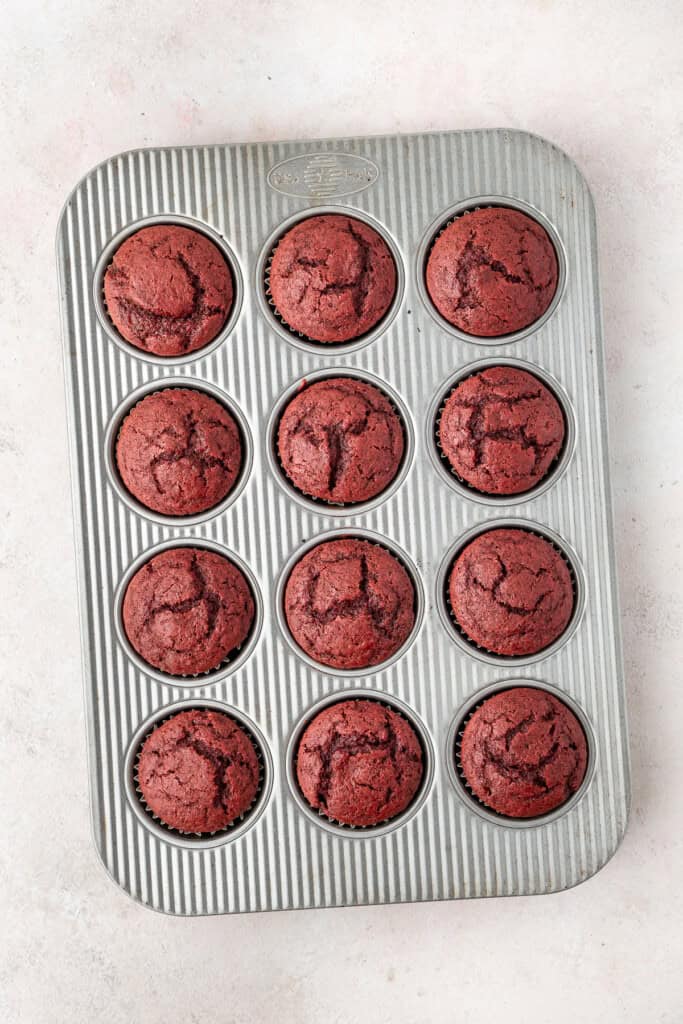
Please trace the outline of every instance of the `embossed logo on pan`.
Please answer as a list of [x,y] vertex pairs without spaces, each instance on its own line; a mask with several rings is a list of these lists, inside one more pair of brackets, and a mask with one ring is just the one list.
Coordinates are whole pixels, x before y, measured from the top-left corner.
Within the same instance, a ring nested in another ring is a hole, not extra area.
[[273,189],[283,194],[298,197],[328,198],[346,196],[363,190],[374,184],[380,174],[376,164],[364,157],[345,152],[323,152],[295,156],[279,163],[268,172],[267,182]]

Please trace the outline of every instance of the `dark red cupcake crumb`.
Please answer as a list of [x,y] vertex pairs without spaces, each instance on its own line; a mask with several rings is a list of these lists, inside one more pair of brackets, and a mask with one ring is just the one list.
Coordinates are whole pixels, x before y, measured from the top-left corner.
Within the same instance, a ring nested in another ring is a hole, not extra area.
[[527,372],[511,366],[494,366],[466,378],[449,395],[440,418],[438,434],[441,447],[455,473],[474,488],[486,494],[517,494],[530,489],[543,479],[561,450],[565,434],[565,424],[561,407],[552,393],[539,379]]
[[521,656],[537,653],[555,641],[565,630],[573,613],[574,599],[571,576],[566,561],[549,541],[525,529],[491,529],[481,534],[468,544],[456,559],[449,579],[449,594],[453,615],[465,634],[478,645],[495,654]]
[[372,826],[395,817],[408,807],[419,788],[423,773],[421,746],[413,728],[403,717],[378,702],[369,700],[347,700],[327,707],[314,718],[301,737],[296,757],[297,778],[304,797],[312,807],[331,819],[351,826]]
[[218,247],[203,233],[175,224],[144,227],[123,241],[104,275],[104,295],[109,316],[122,337],[137,348],[164,357],[183,355],[201,348],[213,340],[224,326],[233,303],[233,286],[230,270]]
[[343,669],[365,668],[385,661],[399,649],[409,636],[415,621],[415,597],[413,585],[403,565],[384,548],[364,540],[344,539],[320,543],[312,549],[294,566],[285,588],[285,611],[287,623],[294,639],[309,656],[322,664]]
[[404,449],[403,432],[399,418],[388,399],[376,388],[364,381],[348,378],[335,378],[317,382],[303,388],[287,405],[279,424],[277,442],[280,459],[286,474],[300,491],[315,498],[337,503],[365,502],[380,493],[391,483],[399,467]]
[[269,274],[270,292],[277,312],[289,327],[312,340],[325,343],[349,341],[366,333],[380,321],[389,308],[396,290],[396,270],[393,258],[385,241],[376,231],[361,220],[336,214],[311,216],[292,227],[279,242],[273,256]]
[[551,303],[557,288],[558,274],[557,255],[548,234],[535,220],[515,209],[497,207],[477,209],[460,216],[447,226],[435,241],[427,261],[426,276],[427,290],[437,309],[446,320],[468,334],[483,337],[506,335],[521,330],[539,319]]
[[254,600],[248,583],[240,569],[227,559],[212,551],[187,547],[167,549],[150,559],[131,579],[123,600],[122,615],[126,636],[136,652],[150,665],[171,675],[193,675],[214,669],[247,638],[255,615]]
[[160,725],[147,737],[142,746],[137,767],[137,782],[144,804],[167,826],[184,832],[204,834],[215,832],[232,824],[248,810],[255,800],[259,785],[259,761],[253,743],[241,727],[227,715],[219,712],[194,709],[179,713]]
[[544,690],[527,687],[516,687],[498,693],[484,701],[466,722],[460,746],[460,761],[464,778],[472,791],[484,804],[500,814],[516,818],[526,818],[546,814],[565,803],[580,786],[585,776],[588,754],[586,738],[581,724],[565,704]]
[[234,419],[223,405],[208,395],[193,389],[167,388],[147,396],[133,408],[123,422],[116,445],[116,462],[122,481],[130,493],[149,509],[166,515],[183,516],[195,514],[208,510],[220,502],[232,489],[241,469],[242,449],[239,430]]

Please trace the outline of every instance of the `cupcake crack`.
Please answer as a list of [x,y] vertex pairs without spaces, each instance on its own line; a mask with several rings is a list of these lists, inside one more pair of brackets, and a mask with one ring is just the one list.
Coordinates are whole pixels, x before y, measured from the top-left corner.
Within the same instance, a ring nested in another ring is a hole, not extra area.
[[[421,775],[422,753],[416,741],[413,746],[400,740],[394,724],[395,713],[379,705],[372,704],[372,723],[363,728],[350,728],[361,713],[360,705],[372,703],[362,701],[347,702],[351,708],[345,708],[344,703],[323,713],[330,721],[330,729],[322,743],[308,742],[305,735],[299,749],[298,760],[315,766],[309,789],[309,797],[314,807],[334,818],[340,792],[344,792],[345,802],[354,791],[366,790],[368,795],[362,799],[371,803],[374,817],[379,821],[390,815],[392,801],[406,783],[413,788],[417,767]],[[366,777],[362,765],[364,755],[371,755],[373,768]],[[411,778],[405,778],[409,765]],[[407,734],[414,740],[414,733]],[[378,759],[377,754],[387,755]]]
[[403,453],[404,441],[401,423],[391,404],[378,389],[362,381],[341,378],[317,382],[301,390],[287,406],[279,422],[277,436],[277,451],[285,472],[299,490],[321,500],[344,503],[368,500],[384,488],[394,476]]
[[165,551],[154,557],[139,570],[128,585],[123,601],[122,614],[126,635],[134,648],[147,663],[174,675],[196,675],[215,668],[241,646],[248,636],[254,616],[254,602],[249,586],[240,570],[223,557],[202,549],[181,548]]
[[[154,456],[150,462],[150,469],[157,491],[162,495],[166,493],[169,487],[182,487],[177,480],[166,486],[159,476],[159,466],[166,464],[176,464],[188,460],[198,471],[204,483],[206,483],[208,469],[218,467],[231,476],[235,471],[235,467],[225,455],[208,455],[202,448],[203,441],[198,437],[198,430],[199,422],[198,418],[192,411],[188,411],[185,416],[184,447],[171,452],[162,452]],[[225,432],[225,425],[215,420],[205,421],[208,425],[217,426]]]
[[408,575],[402,565],[386,550],[367,541],[349,539],[322,543],[314,548],[293,568],[285,588],[285,611],[288,624],[294,638],[305,651],[321,663],[346,668],[365,667],[382,662],[398,650],[408,637],[414,623],[414,591]]
[[237,478],[242,460],[242,447],[238,428],[230,413],[211,397],[199,391],[169,387],[145,397],[132,409],[123,422],[116,445],[116,463],[125,487],[145,506],[168,515],[186,515],[204,511],[218,503],[230,490]]
[[396,286],[396,269],[388,247],[381,236],[366,224],[339,214],[310,216],[293,227],[282,237],[274,251],[268,274],[268,286],[276,313],[289,328],[312,340],[326,342],[342,342],[363,335],[381,319],[390,305]]
[[447,398],[441,413],[437,429],[440,446],[453,471],[473,487],[486,493],[518,493],[530,488],[544,476],[560,453],[565,434],[565,422],[559,403],[548,389],[529,374],[514,367],[500,366],[490,368],[461,381]]
[[534,653],[548,646],[564,631],[572,614],[574,599],[570,573],[562,557],[549,542],[528,531],[516,529],[498,529],[483,533],[465,547],[454,563],[449,582],[449,598],[454,619],[468,638],[494,653],[513,655]]

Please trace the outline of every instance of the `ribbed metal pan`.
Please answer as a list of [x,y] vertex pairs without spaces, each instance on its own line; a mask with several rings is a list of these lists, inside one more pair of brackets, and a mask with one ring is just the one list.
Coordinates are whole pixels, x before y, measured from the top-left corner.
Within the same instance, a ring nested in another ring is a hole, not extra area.
[[[629,800],[628,749],[611,518],[595,219],[589,188],[569,158],[540,137],[496,130],[266,144],[144,150],[113,157],[90,172],[71,193],[59,223],[58,250],[76,525],[93,826],[97,849],[110,876],[137,900],[164,912],[187,915],[549,892],[569,887],[596,873],[615,851],[626,828]],[[297,551],[332,530],[367,532],[406,556],[416,573],[424,604],[420,630],[399,658],[381,670],[358,676],[320,671],[298,655],[282,634],[277,597],[282,570]],[[162,543],[200,538],[234,552],[250,570],[260,599],[261,630],[234,670],[180,681],[143,670],[117,638],[117,592],[133,561]],[[170,524],[123,500],[111,477],[111,420],[135,390],[180,378],[220,389],[242,416],[253,458],[242,492],[216,515],[187,525]],[[410,460],[400,484],[383,500],[360,510],[318,507],[281,484],[268,433],[280,400],[296,381],[316,372],[350,373],[355,369],[386,382],[408,417]],[[529,680],[558,692],[578,711],[590,742],[590,773],[576,800],[541,822],[511,823],[477,809],[453,773],[454,729],[479,696],[506,680]],[[443,561],[468,531],[492,522],[518,520],[559,541],[572,560],[581,601],[571,631],[543,657],[519,661],[487,657],[453,638],[443,600]],[[571,447],[550,485],[518,500],[485,502],[445,474],[432,445],[434,413],[451,383],[470,366],[491,358],[528,363],[555,384],[571,428]],[[436,229],[465,207],[493,201],[528,209],[550,230],[561,261],[559,300],[539,324],[512,338],[476,342],[450,329],[431,310],[423,288],[423,260]],[[211,233],[233,261],[237,297],[229,325],[213,346],[182,360],[159,360],[119,341],[100,304],[101,273],[121,237],[150,220],[187,222]],[[311,709],[332,696],[359,692],[374,694],[414,719],[429,768],[411,813],[385,829],[336,830],[309,814],[292,788],[291,747]],[[274,319],[262,285],[269,254],[285,226],[314,209],[351,212],[369,219],[387,238],[398,262],[399,293],[388,320],[370,337],[349,346],[311,346]],[[171,833],[140,811],[130,774],[137,741],[176,704],[204,702],[230,707],[262,743],[264,778],[257,812],[243,826],[205,842]]]

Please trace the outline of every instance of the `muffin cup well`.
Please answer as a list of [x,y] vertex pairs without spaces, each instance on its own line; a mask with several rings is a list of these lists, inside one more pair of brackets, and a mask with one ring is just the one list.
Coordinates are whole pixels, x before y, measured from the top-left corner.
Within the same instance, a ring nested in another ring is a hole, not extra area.
[[[246,418],[237,405],[219,388],[205,381],[192,377],[173,376],[156,380],[141,386],[127,396],[117,407],[106,428],[104,442],[104,461],[109,482],[120,499],[136,514],[164,526],[177,527],[198,525],[218,516],[233,504],[241,494],[249,478],[253,462],[253,440]],[[185,516],[176,516],[159,513],[147,507],[128,490],[120,475],[116,459],[116,449],[121,428],[128,415],[146,397],[167,390],[196,390],[219,402],[232,417],[237,426],[241,444],[241,467],[232,488],[220,502],[203,512]]]
[[[525,519],[505,518],[486,522],[470,529],[454,543],[443,558],[436,577],[436,602],[443,622],[449,634],[464,652],[491,665],[530,665],[546,659],[566,645],[577,629],[585,608],[585,581],[577,554],[564,539],[549,528]],[[451,607],[449,592],[450,574],[457,557],[465,547],[477,537],[493,529],[519,529],[538,536],[550,543],[562,558],[570,573],[574,599],[572,614],[567,626],[559,637],[541,650],[531,655],[500,655],[479,645],[468,636],[458,622]]]
[[[287,778],[291,793],[300,809],[311,822],[328,832],[348,838],[370,839],[383,836],[401,827],[418,812],[423,805],[430,791],[434,777],[434,748],[427,728],[412,709],[402,701],[392,695],[373,689],[356,688],[332,693],[317,702],[306,710],[290,735],[285,754]],[[423,761],[423,772],[420,784],[409,805],[399,814],[376,825],[366,826],[354,826],[336,821],[310,805],[300,789],[296,772],[296,761],[299,744],[306,729],[320,712],[333,705],[352,700],[364,700],[373,701],[401,715],[413,729],[421,746]]]
[[[488,357],[469,364],[452,376],[439,388],[429,408],[426,426],[426,440],[431,459],[441,476],[452,489],[467,499],[491,506],[507,506],[524,503],[532,500],[549,490],[565,472],[572,458],[576,443],[576,425],[573,407],[567,393],[553,376],[535,364],[511,357]],[[565,424],[565,435],[560,451],[542,479],[526,491],[510,494],[489,494],[474,487],[456,473],[442,449],[439,434],[440,421],[448,398],[461,383],[486,369],[499,366],[510,367],[525,371],[537,379],[549,390],[560,406]]]
[[[314,513],[335,516],[345,516],[358,515],[367,512],[388,500],[402,484],[412,463],[415,449],[415,438],[411,417],[405,404],[395,391],[385,382],[358,368],[348,369],[341,367],[316,371],[294,382],[278,399],[270,416],[266,432],[268,460],[274,475],[287,494]],[[321,381],[339,378],[361,381],[375,387],[389,402],[401,425],[404,441],[404,451],[395,476],[381,492],[368,500],[359,502],[336,503],[314,497],[297,488],[288,476],[279,456],[277,441],[277,434],[280,422],[288,405],[304,388]]]
[[[552,317],[564,294],[567,278],[567,259],[563,244],[555,228],[539,210],[516,198],[502,195],[482,195],[472,197],[457,204],[442,213],[428,227],[418,247],[415,267],[416,281],[421,300],[432,317],[443,330],[460,340],[473,344],[493,346],[507,345],[519,341],[536,332]],[[558,277],[556,289],[549,306],[539,318],[525,328],[509,334],[487,337],[467,333],[452,324],[438,311],[429,294],[426,283],[426,269],[430,253],[438,237],[459,217],[478,209],[492,207],[508,208],[519,211],[538,223],[547,234],[555,250],[558,266]]]
[[[124,786],[130,806],[139,822],[158,837],[177,846],[189,849],[210,849],[238,838],[254,825],[264,810],[272,789],[273,777],[272,759],[265,739],[254,723],[240,711],[219,701],[198,699],[178,702],[156,712],[138,727],[130,741],[124,759]],[[193,709],[219,712],[232,719],[245,733],[253,745],[259,762],[259,782],[257,792],[249,808],[236,820],[224,828],[211,833],[187,833],[165,824],[145,803],[138,785],[137,768],[143,743],[156,728],[179,713]]]
[[[239,556],[214,541],[197,537],[186,537],[167,541],[146,550],[133,561],[119,583],[114,598],[114,623],[118,641],[129,660],[145,675],[167,685],[178,687],[214,684],[239,669],[253,653],[260,634],[263,622],[263,601],[257,581],[251,570]],[[221,664],[203,673],[192,675],[174,675],[161,671],[144,660],[133,647],[127,635],[123,620],[123,603],[128,586],[138,571],[154,557],[164,551],[175,548],[195,548],[210,551],[223,557],[241,571],[250,589],[254,603],[254,618],[245,641],[226,655]]]
[[[204,222],[173,214],[145,217],[127,225],[108,242],[99,258],[94,271],[92,289],[94,307],[100,325],[109,339],[116,344],[121,351],[142,361],[162,366],[179,366],[202,359],[215,351],[233,332],[241,311],[244,295],[243,279],[235,253],[220,234]],[[129,342],[119,333],[109,315],[104,296],[104,276],[116,252],[125,241],[143,228],[164,225],[177,225],[202,234],[218,248],[228,267],[232,279],[233,291],[232,305],[225,323],[214,339],[202,347],[183,355],[173,356],[160,356],[137,347]]]
[[[479,816],[496,825],[526,829],[550,824],[572,811],[582,799],[589,787],[595,774],[597,758],[597,745],[594,731],[588,717],[579,704],[565,692],[546,682],[521,678],[514,678],[496,682],[476,692],[457,712],[448,730],[445,755],[449,778],[458,796],[470,810],[474,810]],[[588,753],[586,769],[581,785],[564,803],[546,814],[527,818],[516,818],[499,813],[489,807],[474,794],[465,777],[460,764],[460,746],[465,726],[473,714],[493,695],[518,687],[524,687],[544,691],[555,697],[575,715],[585,735]]]
[[[257,262],[255,290],[261,309],[266,319],[282,338],[310,354],[337,356],[358,350],[373,342],[390,327],[396,316],[402,302],[405,289],[405,274],[400,253],[396,243],[383,226],[360,210],[341,206],[321,206],[311,210],[306,210],[287,219],[274,230],[267,240]],[[312,339],[290,327],[277,310],[270,294],[270,266],[279,243],[289,230],[305,219],[325,215],[343,216],[362,222],[375,231],[383,240],[391,253],[396,273],[396,283],[395,294],[387,311],[378,323],[366,333],[356,338],[340,342],[322,342]]]
[[[326,675],[337,676],[353,679],[361,679],[382,672],[403,657],[414,642],[422,625],[425,609],[424,589],[416,566],[403,550],[380,535],[366,529],[354,528],[340,528],[317,535],[298,548],[292,553],[279,574],[275,590],[275,616],[282,636],[296,656],[317,671]],[[399,649],[389,658],[377,664],[357,669],[341,669],[316,661],[301,648],[294,638],[288,626],[284,604],[285,589],[290,575],[294,567],[309,551],[323,543],[343,539],[353,539],[364,540],[384,549],[400,563],[408,574],[414,589],[414,623],[411,632]]]

